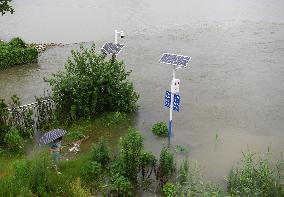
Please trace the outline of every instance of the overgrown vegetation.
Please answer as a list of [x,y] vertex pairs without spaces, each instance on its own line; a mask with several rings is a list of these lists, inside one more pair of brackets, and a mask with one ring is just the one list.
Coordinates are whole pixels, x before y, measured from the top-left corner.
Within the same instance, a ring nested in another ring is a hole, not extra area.
[[0,68],[8,68],[6,67],[17,65],[31,63],[36,63],[38,60],[38,53],[36,49],[34,48],[27,48],[23,40],[19,38],[13,38],[10,42],[6,43],[2,42],[0,42]]
[[257,158],[253,153],[247,152],[242,159],[239,166],[232,168],[228,178],[228,192],[235,195],[244,196],[284,196],[284,165],[283,161],[278,161],[275,165],[268,159],[269,155],[265,155],[261,157]]
[[157,122],[159,123],[155,123],[152,127],[152,131],[155,135],[162,136],[166,136],[168,135],[168,131],[167,124],[164,122]]
[[47,79],[52,88],[53,94],[53,100],[55,101],[57,109],[62,121],[72,122],[73,121],[82,118],[92,118],[96,115],[111,111],[118,112],[131,112],[137,109],[138,94],[134,90],[132,83],[127,78],[131,71],[126,71],[125,67],[123,63],[113,58],[108,61],[105,56],[99,55],[95,52],[95,44],[90,49],[81,46],[79,51],[71,51],[72,55],[67,61],[65,65],[65,71],[54,74],[52,78]]
[[22,153],[23,147],[23,139],[29,137],[33,136],[32,119],[32,112],[29,110],[25,110],[17,108],[16,107],[20,105],[20,99],[15,95],[14,94],[11,98],[12,102],[11,107],[12,107],[11,114],[8,110],[8,106],[4,101],[3,99],[0,99],[0,146],[8,148],[11,151],[17,153]]

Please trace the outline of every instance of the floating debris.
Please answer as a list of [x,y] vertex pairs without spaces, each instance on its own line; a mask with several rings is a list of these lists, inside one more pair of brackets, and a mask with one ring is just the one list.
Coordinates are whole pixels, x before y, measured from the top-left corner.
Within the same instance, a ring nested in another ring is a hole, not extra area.
[[43,52],[48,48],[56,46],[65,46],[61,43],[44,43],[42,44],[33,43],[29,44],[26,44],[27,47],[32,47],[36,48],[39,53],[42,53]]

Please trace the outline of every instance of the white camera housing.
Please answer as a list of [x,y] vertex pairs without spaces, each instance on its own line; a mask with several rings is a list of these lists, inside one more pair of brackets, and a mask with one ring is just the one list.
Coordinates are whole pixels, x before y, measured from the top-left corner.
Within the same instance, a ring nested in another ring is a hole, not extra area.
[[120,37],[123,38],[125,37],[123,36],[125,36],[123,31],[120,32]]
[[175,94],[178,93],[179,93],[180,79],[173,79],[172,81],[171,88],[171,92]]

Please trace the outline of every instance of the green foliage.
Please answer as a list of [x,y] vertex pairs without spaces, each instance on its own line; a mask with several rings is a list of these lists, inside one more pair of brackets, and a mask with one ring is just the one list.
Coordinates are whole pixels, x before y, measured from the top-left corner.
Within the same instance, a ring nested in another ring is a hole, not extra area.
[[134,91],[133,84],[126,79],[131,73],[127,72],[123,63],[115,59],[107,60],[105,56],[99,55],[95,52],[95,44],[89,50],[81,46],[79,51],[71,51],[72,56],[68,58],[67,62],[65,65],[65,71],[54,74],[53,77],[47,80],[51,86],[53,91],[53,99],[56,103],[59,115],[67,115],[61,119],[67,118],[69,121],[80,118],[88,118],[92,117],[96,114],[101,114],[108,111],[131,112],[137,109],[136,103],[138,99],[138,94]]
[[116,174],[111,177],[111,196],[118,197],[123,197],[132,196],[132,185],[130,181],[125,177],[119,174]]
[[71,191],[71,193],[72,197],[89,197],[90,195],[88,191],[82,186],[80,178],[77,178],[77,179],[70,183]]
[[12,40],[11,41],[11,42],[5,44],[1,44],[0,47],[0,68],[4,68],[15,65],[30,63],[36,63],[38,60],[38,53],[36,49],[34,48],[27,48],[26,49],[25,44],[20,38],[16,38]]
[[25,43],[21,38],[17,37],[12,39],[11,40],[8,44],[10,46],[14,48],[27,48]]
[[159,168],[160,170],[159,177],[158,177],[162,183],[162,184],[168,181],[171,177],[175,171],[175,165],[173,153],[170,150],[170,149],[163,147],[160,154],[160,164]]
[[236,168],[232,168],[228,178],[228,190],[231,194],[243,196],[284,196],[284,187],[282,182],[284,179],[284,166],[283,161],[277,164],[275,169],[269,161],[267,157],[261,157],[258,159],[256,159],[254,154],[249,152],[245,153],[243,158],[241,161],[240,166]]
[[82,167],[81,171],[81,175],[84,180],[88,183],[91,183],[99,179],[100,176],[102,172],[102,165],[96,161],[89,161]]
[[140,165],[142,177],[142,180],[145,180],[145,178],[150,178],[151,175],[156,166],[157,160],[153,154],[154,153],[148,152],[147,152],[143,150],[141,153],[140,158]]
[[143,150],[143,139],[140,133],[136,130],[132,128],[129,128],[128,131],[127,135],[123,137],[120,141],[120,155],[124,171],[123,175],[127,178],[132,182],[136,183],[137,181],[137,176],[139,171],[141,151]]
[[64,141],[67,142],[73,142],[84,138],[86,136],[80,131],[71,131],[67,133],[64,137]]
[[4,143],[4,139],[5,135],[9,130],[8,119],[8,107],[4,101],[4,99],[0,99],[0,144]]
[[176,196],[177,191],[176,186],[172,183],[168,182],[163,186],[162,190],[163,194],[167,197],[172,197]]
[[187,182],[189,178],[188,175],[189,177],[189,164],[187,160],[184,160],[181,165],[179,170],[179,174],[178,178],[179,182],[181,185],[185,185]]
[[155,135],[162,136],[166,136],[168,135],[168,131],[167,124],[164,122],[157,122],[159,123],[155,123],[152,127],[152,131]]
[[4,142],[12,152],[18,153],[22,152],[23,148],[23,139],[20,135],[18,130],[14,127],[10,127],[12,128],[6,133],[4,138]]
[[127,120],[127,114],[122,112],[113,112],[109,113],[104,117],[102,122],[105,127],[109,127],[123,122]]
[[107,139],[103,137],[99,138],[99,139],[98,143],[94,144],[93,144],[91,152],[91,157],[92,161],[95,161],[103,165],[104,166],[110,162],[110,157],[111,159],[110,152],[110,151]]
[[9,3],[10,2],[12,1],[10,0],[0,0],[0,11],[2,15],[3,16],[6,12],[10,12],[12,15],[14,12],[14,10]]

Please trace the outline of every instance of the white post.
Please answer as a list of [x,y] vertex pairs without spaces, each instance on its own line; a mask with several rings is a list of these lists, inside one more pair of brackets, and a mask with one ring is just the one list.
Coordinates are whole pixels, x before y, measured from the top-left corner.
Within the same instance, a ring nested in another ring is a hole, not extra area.
[[173,65],[173,76],[171,86],[171,95],[170,110],[170,116],[168,128],[168,147],[170,147],[170,140],[172,133],[173,123],[172,119],[173,121],[173,105],[174,95],[172,87],[173,80],[175,79],[175,68]]
[[115,44],[117,44],[117,38],[118,40],[117,36],[118,32],[119,31],[115,30]]

